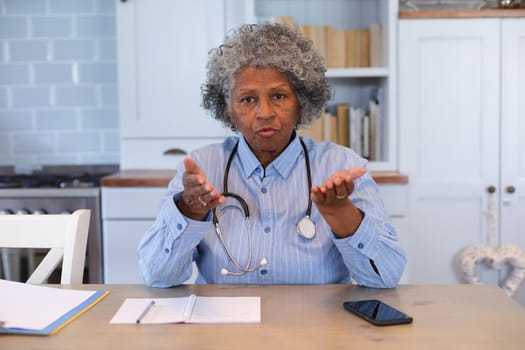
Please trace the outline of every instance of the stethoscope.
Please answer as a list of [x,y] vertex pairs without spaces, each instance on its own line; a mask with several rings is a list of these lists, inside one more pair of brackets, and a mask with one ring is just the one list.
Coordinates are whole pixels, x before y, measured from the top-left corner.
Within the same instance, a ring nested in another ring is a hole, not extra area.
[[[252,272],[269,263],[266,258],[262,258],[258,264],[252,267],[253,239],[253,233],[251,229],[249,208],[246,202],[242,197],[235,193],[228,191],[228,179],[230,167],[237,150],[239,142],[237,142],[233,148],[228,159],[223,179],[223,190],[222,196],[235,199],[239,204],[244,216],[247,227],[249,250],[246,265],[242,266],[236,258],[232,255],[230,250],[225,242],[220,226],[215,207],[212,211],[213,215],[213,222],[215,226],[216,233],[220,241],[223,246],[228,257],[239,272],[232,272],[223,267],[220,274],[224,275],[241,276],[249,272]],[[308,185],[308,205],[304,217],[297,223],[297,233],[304,238],[311,240],[315,237],[316,231],[315,225],[310,218],[312,204],[311,195],[311,189],[312,185],[310,164],[308,152],[306,146],[301,138],[299,138],[300,143],[304,151]]]

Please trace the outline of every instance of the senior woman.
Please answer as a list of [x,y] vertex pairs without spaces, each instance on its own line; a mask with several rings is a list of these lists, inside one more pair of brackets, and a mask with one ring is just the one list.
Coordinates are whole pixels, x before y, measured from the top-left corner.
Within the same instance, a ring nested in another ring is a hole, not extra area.
[[199,272],[197,283],[313,284],[352,282],[368,287],[389,288],[397,284],[405,266],[406,259],[383,205],[377,186],[365,168],[367,162],[350,149],[330,142],[315,143],[311,138],[298,136],[295,130],[318,119],[332,94],[324,74],[326,70],[323,59],[312,47],[312,43],[299,33],[286,26],[278,24],[243,25],[231,34],[220,47],[211,51],[207,68],[207,80],[202,89],[203,105],[216,119],[241,135],[227,138],[224,142],[198,148],[178,166],[176,175],[171,181],[155,222],[145,234],[139,246],[139,263],[145,283],[157,287],[167,287],[181,284],[192,275],[192,261],[197,265]]

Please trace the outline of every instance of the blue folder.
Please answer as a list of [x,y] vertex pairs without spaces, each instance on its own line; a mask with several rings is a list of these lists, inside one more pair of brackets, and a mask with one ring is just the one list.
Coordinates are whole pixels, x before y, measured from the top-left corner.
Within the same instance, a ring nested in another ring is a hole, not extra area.
[[96,291],[94,294],[76,307],[72,309],[61,317],[56,320],[43,329],[9,328],[11,327],[0,327],[0,334],[16,334],[39,335],[51,335],[56,333],[77,318],[88,310],[110,293],[107,291]]

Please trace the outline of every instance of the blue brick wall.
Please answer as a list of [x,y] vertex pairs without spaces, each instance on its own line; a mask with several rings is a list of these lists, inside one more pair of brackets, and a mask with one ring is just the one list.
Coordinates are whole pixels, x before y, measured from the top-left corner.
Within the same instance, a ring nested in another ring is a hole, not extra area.
[[119,148],[117,82],[115,0],[0,0],[0,165],[15,165],[18,171],[27,172],[48,164],[72,164],[119,163]]

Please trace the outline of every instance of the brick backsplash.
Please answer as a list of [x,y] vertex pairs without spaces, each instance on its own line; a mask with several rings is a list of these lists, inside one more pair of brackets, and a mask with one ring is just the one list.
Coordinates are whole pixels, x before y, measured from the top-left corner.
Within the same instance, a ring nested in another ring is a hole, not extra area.
[[27,172],[48,164],[72,164],[119,163],[119,148],[115,0],[0,0],[0,165],[15,165],[18,171]]

